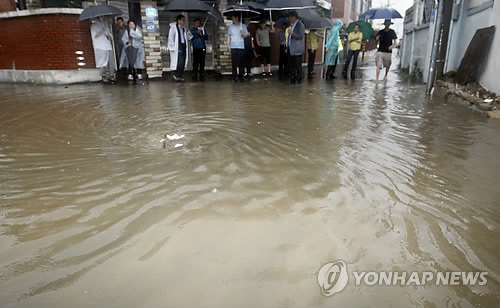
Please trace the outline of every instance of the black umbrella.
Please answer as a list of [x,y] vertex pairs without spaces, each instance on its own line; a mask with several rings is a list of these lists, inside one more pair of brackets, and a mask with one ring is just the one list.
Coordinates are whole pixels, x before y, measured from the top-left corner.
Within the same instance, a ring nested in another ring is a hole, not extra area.
[[201,1],[197,0],[174,0],[166,7],[165,11],[182,12],[206,12],[210,16],[211,16],[217,21],[223,22],[224,21],[223,17],[220,12],[211,6]]
[[212,7],[209,5],[199,0],[174,0],[169,3],[165,10],[168,11],[189,12],[208,12]]
[[252,9],[257,10],[263,10],[265,9],[265,5],[261,3],[259,3],[252,1],[245,1],[240,4],[247,6]]
[[91,6],[83,10],[78,20],[80,22],[102,16],[114,16],[121,15],[122,11],[116,7],[111,5],[94,5],[96,6]]
[[304,24],[307,29],[316,29],[329,28],[333,27],[333,22],[329,19],[325,17],[321,17],[318,12],[314,9],[304,9],[300,10],[296,10],[299,16],[304,22]]
[[235,5],[224,10],[222,14],[227,17],[230,18],[235,15],[238,16],[239,14],[240,18],[240,23],[242,18],[250,18],[260,16],[260,12],[256,11],[256,10],[249,7],[249,6],[238,4],[240,5]]
[[315,8],[315,3],[311,0],[268,0],[266,4],[265,5],[265,10],[269,12],[270,18],[272,21],[272,11],[299,10],[304,9]]
[[128,46],[125,51],[129,63],[129,67],[132,67],[132,69],[135,65],[136,59],[137,61],[138,48],[132,47],[134,46]]
[[315,8],[315,3],[311,0],[268,0],[266,4],[265,5],[265,10],[296,10],[310,8]]

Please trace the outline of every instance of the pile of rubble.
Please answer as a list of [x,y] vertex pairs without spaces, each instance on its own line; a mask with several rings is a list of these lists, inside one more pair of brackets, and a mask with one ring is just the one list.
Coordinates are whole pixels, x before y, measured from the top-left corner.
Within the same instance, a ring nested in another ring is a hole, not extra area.
[[471,82],[465,85],[460,85],[451,81],[443,80],[439,80],[435,83],[445,90],[447,99],[451,98],[460,100],[469,105],[473,108],[488,115],[490,118],[500,118],[500,98],[496,94],[489,91],[476,82]]

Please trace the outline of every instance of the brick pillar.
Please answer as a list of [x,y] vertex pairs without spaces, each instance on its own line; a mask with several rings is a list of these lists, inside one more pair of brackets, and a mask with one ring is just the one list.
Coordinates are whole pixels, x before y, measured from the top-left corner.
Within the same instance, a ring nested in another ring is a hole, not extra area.
[[[231,22],[225,18],[224,24],[218,26],[216,34],[216,41],[214,50],[215,56],[215,70],[219,73],[224,73],[231,72],[232,68],[231,61],[231,57],[230,53],[227,48],[227,29]],[[221,13],[228,7],[227,0],[221,0],[218,5],[218,9]]]
[[3,12],[16,11],[16,4],[15,0],[0,0],[0,12]]
[[[144,46],[146,65],[146,71],[149,78],[155,78],[162,77],[163,69],[163,65],[160,47],[160,27],[158,17],[157,2],[152,0],[141,0],[140,4],[141,8],[141,15],[143,27]],[[152,8],[156,10],[156,16],[147,16],[145,10],[149,8]]]

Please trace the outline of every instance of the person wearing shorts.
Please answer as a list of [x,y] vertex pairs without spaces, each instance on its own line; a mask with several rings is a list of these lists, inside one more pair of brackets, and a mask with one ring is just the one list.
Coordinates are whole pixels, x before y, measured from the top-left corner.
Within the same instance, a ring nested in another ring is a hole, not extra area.
[[259,29],[257,29],[256,34],[256,41],[258,46],[259,46],[261,58],[261,63],[262,75],[265,76],[266,74],[265,69],[265,65],[267,65],[268,71],[269,76],[272,76],[271,69],[271,52],[270,35],[270,31],[266,27],[265,21],[262,21],[259,25]]
[[390,25],[393,24],[390,19],[386,19],[384,23],[385,27],[384,29],[378,32],[376,38],[379,43],[378,51],[376,55],[376,79],[379,80],[380,71],[384,68],[386,69],[384,79],[386,79],[392,62],[392,50],[397,44],[397,36],[394,30],[390,29]]

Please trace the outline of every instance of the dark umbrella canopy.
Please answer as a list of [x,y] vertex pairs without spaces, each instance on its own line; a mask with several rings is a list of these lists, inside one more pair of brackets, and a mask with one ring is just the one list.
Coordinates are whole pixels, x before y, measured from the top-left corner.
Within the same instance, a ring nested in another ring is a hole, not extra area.
[[221,13],[213,7],[201,1],[197,0],[173,0],[165,9],[165,11],[178,12],[206,12],[210,16],[214,18],[218,22],[223,22],[223,17]]
[[122,11],[116,7],[111,5],[94,5],[96,6],[91,6],[83,10],[78,20],[80,22],[86,20],[88,20],[102,16],[114,16],[121,15]]
[[323,17],[320,16],[318,12],[314,9],[303,9],[301,10],[297,10],[299,17],[303,20],[304,24],[307,29],[314,29],[329,28],[333,27],[333,23],[330,19]]
[[199,0],[174,0],[169,3],[165,10],[167,11],[186,12],[207,12],[211,10],[212,8],[211,6]]
[[268,0],[266,4],[265,5],[265,10],[296,10],[310,8],[315,8],[314,2],[311,0]]
[[[300,19],[303,21],[304,25],[307,29],[314,29],[333,28],[333,21],[328,18],[320,16],[318,12],[314,9],[301,9],[296,11],[298,14]],[[280,15],[276,23],[276,27],[281,27],[283,23],[289,23],[289,20],[285,11],[281,13],[285,13]]]
[[242,5],[235,5],[231,7],[230,7],[223,11],[223,15],[228,17],[229,18],[230,18],[235,15],[240,17],[243,18],[251,18],[255,17],[260,16],[260,12],[257,11],[253,9],[248,6]]
[[221,13],[213,7],[211,7],[211,9],[206,13],[212,17],[218,22],[224,22],[224,19]]
[[391,8],[374,8],[368,10],[359,17],[360,20],[377,19],[388,19],[403,18],[400,13],[396,10]]
[[246,1],[242,2],[242,5],[247,6],[252,9],[257,10],[263,10],[265,9],[265,5],[261,3],[259,3],[252,1]]

